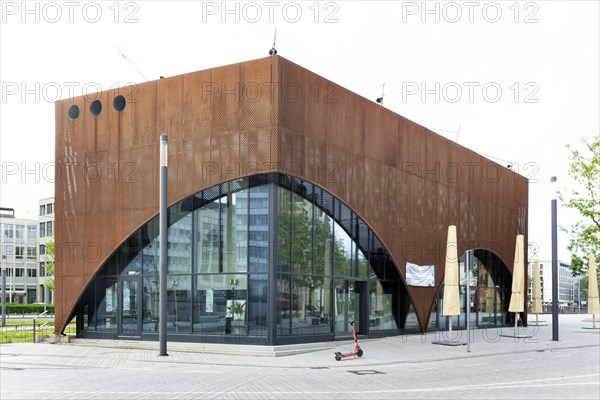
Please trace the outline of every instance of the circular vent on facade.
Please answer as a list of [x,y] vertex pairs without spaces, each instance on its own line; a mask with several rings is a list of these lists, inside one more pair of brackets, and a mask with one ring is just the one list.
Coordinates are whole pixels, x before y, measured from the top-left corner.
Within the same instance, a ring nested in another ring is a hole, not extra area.
[[101,113],[102,109],[102,104],[99,100],[95,100],[91,103],[90,107],[90,111],[92,115],[97,116]]
[[69,108],[68,113],[68,117],[70,120],[74,120],[78,118],[79,114],[79,108],[77,105],[73,105]]
[[119,112],[120,112],[125,108],[126,104],[126,100],[124,96],[120,95],[119,95],[115,97],[113,104],[114,109]]

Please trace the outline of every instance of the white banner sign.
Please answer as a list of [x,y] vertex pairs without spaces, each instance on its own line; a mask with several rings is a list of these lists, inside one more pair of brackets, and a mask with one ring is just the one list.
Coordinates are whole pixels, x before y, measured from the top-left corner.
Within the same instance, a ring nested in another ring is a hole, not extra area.
[[206,292],[205,312],[209,313],[213,313],[214,305],[214,293],[213,289],[208,289]]
[[435,278],[434,265],[422,266],[408,262],[406,264],[406,279],[407,285],[415,286],[428,287],[434,287]]
[[123,311],[130,311],[130,291],[129,287],[125,286],[124,288],[123,286]]
[[112,313],[113,309],[113,291],[111,287],[105,289],[106,308],[106,312],[108,313]]

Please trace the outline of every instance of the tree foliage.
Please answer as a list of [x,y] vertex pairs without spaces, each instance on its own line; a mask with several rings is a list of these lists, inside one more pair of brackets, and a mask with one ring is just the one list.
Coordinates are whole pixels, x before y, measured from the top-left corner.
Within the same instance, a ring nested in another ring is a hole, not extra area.
[[560,193],[561,202],[567,207],[576,210],[581,218],[578,222],[571,226],[569,230],[571,237],[568,249],[572,253],[571,266],[574,277],[586,273],[589,255],[594,254],[598,256],[600,252],[600,134],[594,137],[581,140],[585,148],[581,151],[567,146],[571,153],[569,158],[570,164],[568,174],[577,184],[578,188],[569,192]]
[[579,281],[579,295],[581,299],[587,300],[588,296],[589,277],[587,276],[586,276]]
[[[323,279],[320,275],[329,275],[333,273],[338,276],[346,276],[350,275],[351,255],[346,253],[344,243],[340,237],[332,240],[332,226],[320,220],[320,215],[313,216],[313,206],[307,201],[294,194],[291,206],[287,200],[281,204],[278,219],[279,223],[278,242],[278,263],[282,265],[293,266],[289,271],[300,275],[295,275],[295,281],[299,286],[313,287],[321,285]],[[331,262],[333,271],[328,271],[326,265]],[[366,268],[366,261],[363,261],[359,268]],[[314,210],[317,214],[321,212]],[[327,250],[327,246],[332,246]]]
[[45,245],[46,251],[45,262],[46,280],[44,286],[51,290],[54,290],[54,284],[55,262],[54,264],[55,256],[55,247],[54,234],[50,239]]

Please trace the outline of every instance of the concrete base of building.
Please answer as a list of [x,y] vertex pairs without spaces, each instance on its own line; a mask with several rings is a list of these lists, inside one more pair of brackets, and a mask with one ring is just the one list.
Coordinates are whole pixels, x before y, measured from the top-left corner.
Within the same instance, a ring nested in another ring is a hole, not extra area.
[[42,338],[42,342],[57,344],[66,344],[71,343],[74,341],[75,337],[72,335],[56,335],[52,334],[50,335],[46,335]]
[[[275,357],[306,353],[328,349],[332,349],[340,344],[340,342],[327,342],[272,346],[256,345],[242,345],[210,343],[201,343],[171,342],[167,344],[167,351],[213,354],[222,354],[254,356],[265,357]],[[158,356],[158,342],[135,340],[118,340],[120,341],[101,339],[92,341],[88,339],[73,338],[69,341],[63,343],[71,343],[78,346],[86,346],[129,349],[156,350]]]
[[443,341],[435,341],[431,343],[433,344],[449,346],[463,346],[467,344],[466,342],[457,341],[445,340]]

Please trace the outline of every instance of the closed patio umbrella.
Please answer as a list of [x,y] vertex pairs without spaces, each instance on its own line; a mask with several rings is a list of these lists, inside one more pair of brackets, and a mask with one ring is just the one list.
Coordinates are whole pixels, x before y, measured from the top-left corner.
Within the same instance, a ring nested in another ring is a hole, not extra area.
[[542,305],[541,284],[539,263],[537,260],[534,262],[533,273],[533,282],[532,305],[532,313],[536,313],[536,326],[540,322],[538,318],[540,313],[542,313]]
[[596,264],[594,255],[590,255],[589,259],[588,274],[588,314],[592,314],[593,322],[593,327],[595,330],[595,314],[600,314],[600,306],[598,289],[597,276]]
[[[444,277],[444,281],[443,304],[442,315],[447,316],[454,316],[460,314],[459,287],[458,286],[458,267],[457,244],[456,226],[452,225],[448,227],[447,244]],[[449,325],[450,338],[452,334],[452,320],[450,317]]]
[[509,312],[515,312],[515,331],[517,327],[518,313],[525,311],[524,310],[524,235],[517,235],[516,242],[515,255],[510,303],[509,304]]

